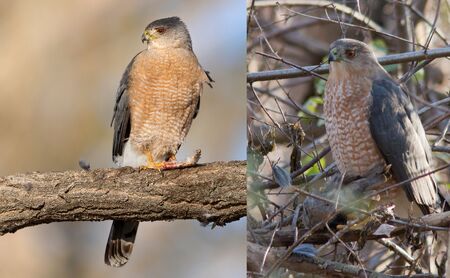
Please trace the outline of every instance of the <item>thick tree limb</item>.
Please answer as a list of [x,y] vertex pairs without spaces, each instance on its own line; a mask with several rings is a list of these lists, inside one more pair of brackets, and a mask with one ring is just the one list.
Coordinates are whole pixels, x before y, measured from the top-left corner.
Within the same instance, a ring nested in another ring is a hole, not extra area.
[[[247,76],[247,82],[251,83],[257,81],[265,81],[279,79],[283,79],[300,77],[310,75],[310,72],[314,72],[317,74],[321,74],[328,73],[328,65],[316,65],[314,66],[309,66],[303,67],[305,70],[291,68],[287,69],[274,70],[248,73]],[[413,61],[418,61],[437,58],[450,56],[450,46],[442,48],[430,49],[426,52],[423,50],[412,52],[408,52],[384,56],[379,58],[378,61],[383,65],[402,63]]]
[[39,224],[63,221],[98,221],[110,219],[149,221],[185,219],[196,219],[205,223],[213,222],[219,226],[237,220],[246,215],[246,162],[217,162],[195,167],[161,172],[154,170],[140,170],[127,167],[116,169],[98,169],[91,171],[74,171],[19,174],[0,178],[0,235],[14,232],[22,228]]

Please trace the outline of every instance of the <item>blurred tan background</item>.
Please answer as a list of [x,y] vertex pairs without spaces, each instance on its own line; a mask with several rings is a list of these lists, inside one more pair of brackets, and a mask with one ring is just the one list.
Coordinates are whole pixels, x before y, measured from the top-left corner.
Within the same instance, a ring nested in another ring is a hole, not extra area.
[[[113,1],[99,0],[59,1],[55,0],[31,1],[10,1],[0,0],[0,138],[0,176],[29,171],[48,171],[78,169],[78,160],[83,159],[90,162],[92,168],[112,167],[111,156],[112,130],[109,126],[117,87],[125,67],[135,54],[144,48],[139,38],[145,26],[155,19],[176,15],[184,20],[191,33],[194,50],[204,68],[210,71],[216,82],[213,89],[205,88],[199,114],[177,158],[183,159],[199,147],[203,153],[202,162],[220,160],[245,159],[246,134],[245,129],[245,0],[196,1]],[[108,268],[103,262],[104,250],[111,222],[56,223],[28,228],[0,237],[0,277],[243,277],[245,273],[245,221],[241,220],[224,227],[201,227],[197,221],[182,221],[141,224],[131,260],[123,269]]]

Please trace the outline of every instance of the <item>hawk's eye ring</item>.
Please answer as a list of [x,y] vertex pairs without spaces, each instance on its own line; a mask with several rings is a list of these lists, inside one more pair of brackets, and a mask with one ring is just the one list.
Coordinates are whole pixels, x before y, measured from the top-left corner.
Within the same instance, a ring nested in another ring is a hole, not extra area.
[[162,34],[167,30],[163,27],[156,27],[155,30],[160,34]]
[[345,55],[349,58],[354,58],[356,55],[356,53],[354,49],[349,49],[345,50]]

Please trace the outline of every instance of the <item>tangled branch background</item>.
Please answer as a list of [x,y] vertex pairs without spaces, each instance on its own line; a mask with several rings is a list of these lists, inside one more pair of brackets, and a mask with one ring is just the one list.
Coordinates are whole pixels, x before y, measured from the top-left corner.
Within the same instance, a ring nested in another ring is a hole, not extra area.
[[[248,276],[299,277],[305,273],[327,275],[365,277],[437,277],[446,275],[450,214],[446,212],[420,217],[399,217],[399,204],[394,195],[403,183],[393,183],[390,176],[378,175],[343,185],[330,154],[322,113],[323,95],[328,69],[326,62],[329,43],[343,37],[359,39],[371,45],[387,71],[408,87],[411,99],[417,108],[433,151],[433,172],[444,192],[450,187],[450,138],[448,133],[450,121],[450,70],[448,36],[450,29],[450,3],[446,1],[381,1],[350,1],[259,1],[248,2],[248,73],[247,77],[248,119]],[[354,192],[365,193],[356,198]]]

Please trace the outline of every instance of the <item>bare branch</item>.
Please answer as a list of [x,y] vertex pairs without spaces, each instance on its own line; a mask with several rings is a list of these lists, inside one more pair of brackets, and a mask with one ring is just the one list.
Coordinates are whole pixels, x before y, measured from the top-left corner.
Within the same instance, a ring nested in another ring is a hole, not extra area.
[[[328,65],[315,66],[305,66],[302,70],[290,68],[291,69],[285,69],[247,73],[247,82],[252,83],[258,81],[265,81],[277,79],[284,79],[300,77],[309,75],[309,71],[315,72],[317,74],[321,74],[328,73],[329,70]],[[379,64],[385,65],[408,62],[416,60],[417,61],[432,59],[437,58],[450,56],[450,46],[441,48],[431,49],[425,52],[424,50],[388,55],[378,58]]]
[[416,9],[412,4],[412,2],[408,3],[401,2],[397,2],[402,5],[406,5],[412,12],[428,25],[434,29],[434,31],[443,42],[447,45],[448,45],[448,43],[446,37],[443,35],[441,35],[445,32],[441,31],[437,26],[436,28],[436,24],[429,21],[423,14],[423,13]]
[[98,169],[91,171],[74,171],[19,174],[0,178],[0,235],[14,232],[22,228],[39,224],[63,221],[99,221],[111,219],[150,221],[185,219],[196,219],[204,223],[214,223],[220,226],[246,216],[246,162],[218,162],[202,165],[196,167],[159,172],[155,170],[141,170],[128,167],[116,169]]
[[255,0],[252,0],[250,5],[249,10],[247,17],[247,35],[248,35],[250,23],[253,12],[253,11]]
[[[392,277],[438,277],[430,274],[417,274],[409,276],[405,275],[392,275],[380,273],[354,266],[320,258],[311,253],[297,253],[287,258],[282,261],[281,266],[298,272],[313,274],[320,274],[325,276],[342,277],[362,277],[366,276],[382,278]],[[253,272],[253,277],[261,276],[268,277],[267,273],[259,273],[259,267],[265,254],[266,250],[264,247],[249,242],[247,245],[247,262],[248,270]],[[285,251],[273,248],[267,253],[266,260],[267,264],[272,264],[283,256],[284,252]]]
[[[295,241],[296,236],[300,237],[307,233],[308,229],[299,229],[297,232],[293,229],[285,229],[276,231],[272,244],[273,247],[287,247],[292,245]],[[316,244],[324,244],[328,242],[333,236],[332,234],[326,231],[327,232],[321,232],[315,233],[308,237],[303,243]],[[272,231],[268,231],[264,232],[256,230],[258,231],[254,231],[254,238],[247,237],[248,242],[254,242],[258,241],[261,244],[267,244],[272,237],[274,232]],[[351,242],[358,241],[361,237],[361,230],[349,230],[341,235],[339,238],[344,242]],[[366,240],[375,240],[383,238],[388,238],[402,234],[405,231],[402,229],[397,229],[390,234],[392,235],[375,235],[371,234],[366,236]]]
[[434,152],[439,152],[450,153],[450,147],[442,146],[433,146],[432,149]]
[[326,8],[330,9],[337,10],[346,14],[350,15],[357,20],[363,23],[377,32],[382,32],[383,28],[366,16],[357,11],[354,10],[342,4],[336,3],[329,1],[318,0],[314,1],[306,0],[283,0],[285,1],[280,0],[276,1],[272,0],[263,0],[255,2],[255,7],[267,7],[281,5],[288,5],[286,6],[294,5],[317,6],[322,8]]
[[[365,235],[366,240],[376,240],[384,238],[391,238],[403,234],[408,227],[413,227],[418,231],[427,231],[432,230],[432,227],[448,227],[450,224],[450,212],[444,212],[440,213],[423,216],[413,222],[406,222],[402,225],[398,223],[400,221],[387,221],[397,227],[388,235],[386,234],[371,234]],[[308,233],[309,229],[300,229],[296,232],[293,228],[277,230],[274,237],[272,230],[255,230],[253,236],[255,238],[247,237],[248,241],[255,242],[257,241],[265,245],[272,239],[272,247],[287,247],[292,246],[295,242],[297,237],[303,237]],[[318,244],[323,244],[328,242],[333,236],[331,233],[325,231],[309,235],[309,237],[304,240],[303,243]],[[361,230],[348,230],[339,237],[344,242],[349,242],[358,241],[361,237]]]

